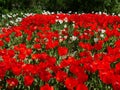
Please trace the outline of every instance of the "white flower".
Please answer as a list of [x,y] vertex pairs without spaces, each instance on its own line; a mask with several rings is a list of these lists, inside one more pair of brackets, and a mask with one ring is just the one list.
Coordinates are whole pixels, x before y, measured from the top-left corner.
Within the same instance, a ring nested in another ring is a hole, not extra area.
[[115,14],[116,13],[112,13],[113,17]]
[[8,14],[7,15],[7,16],[7,17],[11,18],[13,17]]
[[73,41],[74,41],[78,38],[75,36],[73,36],[69,38]]
[[64,39],[67,39],[68,36],[64,36]]
[[104,12],[102,13],[105,14],[107,17],[108,15],[108,14]]
[[8,22],[6,25],[7,26],[9,26]]
[[97,30],[102,32],[100,33],[105,33],[105,30],[103,29],[99,29]]
[[100,16],[102,13],[100,10],[99,12]]
[[16,22],[22,21],[22,18],[18,17],[16,20]]
[[51,12],[51,14],[56,14],[53,12]]
[[67,12],[70,13],[72,13],[72,11]]
[[59,23],[62,24],[63,22],[63,20],[59,20]]
[[2,15],[2,18],[6,18],[6,16],[4,15]]
[[104,34],[100,34],[100,37],[103,38],[104,38]]
[[73,27],[75,27],[75,24],[72,24]]
[[59,38],[59,42],[62,42],[63,41],[62,37],[60,40]]
[[16,14],[13,14],[13,17],[16,17]]
[[11,24],[14,24],[14,21],[10,21]]
[[105,30],[103,29],[102,28],[101,33],[105,33]]
[[74,13],[77,14],[77,12]]
[[55,21],[60,23],[61,25],[63,22],[64,21],[60,19],[56,19]]
[[63,38],[61,37],[63,36],[59,36],[59,39]]
[[23,15],[23,12],[21,12],[21,15]]
[[64,28],[67,28],[67,25],[65,23]]
[[98,38],[94,38],[94,42],[98,42]]

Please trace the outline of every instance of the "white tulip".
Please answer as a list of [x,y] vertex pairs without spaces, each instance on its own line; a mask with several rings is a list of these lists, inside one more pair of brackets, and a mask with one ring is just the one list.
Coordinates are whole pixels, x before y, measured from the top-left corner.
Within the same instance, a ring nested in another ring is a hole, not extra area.
[[98,38],[94,38],[94,42],[98,42]]

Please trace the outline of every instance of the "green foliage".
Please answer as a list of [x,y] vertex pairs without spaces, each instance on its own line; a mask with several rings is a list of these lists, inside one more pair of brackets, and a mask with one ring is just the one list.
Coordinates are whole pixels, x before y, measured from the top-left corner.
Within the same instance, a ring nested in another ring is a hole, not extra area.
[[41,13],[41,8],[38,6],[41,6],[37,4],[39,4],[38,1],[40,0],[0,0],[0,4],[1,8],[0,6],[0,11],[3,11],[0,13],[7,13],[13,11],[11,12],[16,11],[29,12]]
[[77,12],[83,12],[88,13],[93,11],[96,12],[102,11],[103,12],[112,13],[116,13],[116,14],[120,13],[120,8],[119,8],[120,6],[120,2],[117,0],[68,0],[70,1],[64,0],[41,0],[40,3],[41,4],[43,9],[45,9],[49,11],[61,11],[66,12],[70,11]]
[[30,11],[31,9],[32,13],[34,11],[38,13],[39,12],[41,12],[41,10],[53,11],[55,12],[59,11],[66,12],[70,11],[75,12],[83,12],[88,13],[93,11],[96,12],[103,11],[101,12],[114,13],[119,14],[120,12],[120,1],[118,0],[68,0],[70,1],[66,0],[0,0],[0,11],[2,11],[2,13],[6,13],[8,11],[12,11],[13,9]]
[[118,14],[120,14],[120,2],[116,5],[115,6],[113,9],[113,13],[114,12]]

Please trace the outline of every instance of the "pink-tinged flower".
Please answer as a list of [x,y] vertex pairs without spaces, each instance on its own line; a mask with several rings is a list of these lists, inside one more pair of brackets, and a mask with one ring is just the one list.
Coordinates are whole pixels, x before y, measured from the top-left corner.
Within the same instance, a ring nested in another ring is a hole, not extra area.
[[10,78],[6,80],[6,81],[8,85],[8,86],[13,87],[17,86],[18,84],[18,80],[15,78]]
[[111,85],[113,86],[113,90],[120,90],[120,82],[115,82]]
[[28,75],[24,77],[24,85],[27,86],[31,86],[34,80],[34,78],[32,76]]
[[114,75],[114,77],[112,79],[112,84],[113,90],[120,90],[120,75]]
[[40,87],[40,90],[54,90],[54,87],[49,85],[50,84],[45,84],[45,85]]
[[67,55],[68,51],[68,49],[69,48],[60,46],[59,48],[58,46],[58,54],[61,56]]

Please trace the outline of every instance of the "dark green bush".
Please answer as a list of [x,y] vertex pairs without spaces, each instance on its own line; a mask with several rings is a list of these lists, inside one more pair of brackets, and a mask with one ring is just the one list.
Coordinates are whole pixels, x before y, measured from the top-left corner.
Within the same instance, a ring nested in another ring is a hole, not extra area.
[[117,7],[120,7],[120,2],[117,0],[68,0],[70,1],[66,0],[41,0],[41,4],[42,2],[44,7],[45,5],[44,9],[48,10],[49,11],[60,11],[58,10],[65,12],[69,11],[78,12],[83,12],[88,13],[93,11],[96,12],[103,11],[101,12],[113,13],[113,12],[117,14],[119,13],[120,9],[120,8]]
[[41,12],[41,8],[39,3],[37,2],[40,0],[0,0],[0,7],[1,5],[0,9],[1,13],[5,13],[9,12],[13,11],[11,12],[16,11],[29,12],[38,12],[36,13]]
[[93,11],[96,12],[102,11],[103,12],[112,13],[116,13],[116,14],[120,13],[120,1],[118,0],[0,0],[0,11],[2,11],[2,13],[9,11],[16,10],[14,9],[19,10],[30,11],[34,12],[38,12],[44,9],[44,10],[57,12],[58,11],[66,12],[70,11],[75,12],[83,12],[88,13]]

